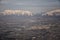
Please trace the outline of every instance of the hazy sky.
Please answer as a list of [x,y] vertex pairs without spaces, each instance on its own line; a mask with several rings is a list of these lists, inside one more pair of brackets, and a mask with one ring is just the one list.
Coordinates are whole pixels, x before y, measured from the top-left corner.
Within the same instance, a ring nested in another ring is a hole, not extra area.
[[39,12],[44,11],[54,9],[60,8],[60,2],[57,0],[1,0],[0,3],[0,11],[2,11],[8,9],[16,9],[27,10],[32,11],[34,13],[41,13]]

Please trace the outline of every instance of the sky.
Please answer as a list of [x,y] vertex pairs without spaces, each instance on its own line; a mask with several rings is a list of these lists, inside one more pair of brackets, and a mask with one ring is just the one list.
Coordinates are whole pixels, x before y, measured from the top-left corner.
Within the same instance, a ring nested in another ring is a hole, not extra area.
[[0,11],[3,11],[8,9],[15,10],[19,9],[22,10],[26,10],[30,11],[34,13],[39,13],[44,12],[49,10],[58,9],[60,8],[60,2],[57,0],[1,0],[0,3]]

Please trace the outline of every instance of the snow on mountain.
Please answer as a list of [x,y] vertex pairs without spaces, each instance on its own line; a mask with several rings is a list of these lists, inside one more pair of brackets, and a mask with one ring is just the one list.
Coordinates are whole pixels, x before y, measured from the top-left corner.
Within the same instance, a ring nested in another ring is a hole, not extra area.
[[23,10],[5,10],[2,12],[0,12],[0,16],[1,14],[4,15],[13,15],[11,14],[15,15],[19,15],[17,16],[22,15],[32,16],[32,12]]
[[57,16],[60,15],[60,9],[55,10],[49,11],[42,15],[54,16],[53,15]]

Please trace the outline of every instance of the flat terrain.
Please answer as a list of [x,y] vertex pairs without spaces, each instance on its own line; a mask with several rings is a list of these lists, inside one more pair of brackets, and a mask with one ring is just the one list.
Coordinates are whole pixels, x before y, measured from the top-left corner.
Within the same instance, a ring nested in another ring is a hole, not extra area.
[[59,40],[60,38],[60,18],[59,17],[55,17],[41,16],[0,16],[0,40]]

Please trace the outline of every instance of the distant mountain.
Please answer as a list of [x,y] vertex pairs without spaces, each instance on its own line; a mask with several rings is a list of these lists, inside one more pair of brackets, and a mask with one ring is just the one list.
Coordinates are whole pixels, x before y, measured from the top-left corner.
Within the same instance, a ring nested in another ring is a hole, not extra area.
[[60,16],[60,9],[57,10],[49,11],[41,15],[46,16]]
[[17,16],[21,15],[24,16],[22,15],[28,16],[32,16],[32,12],[23,10],[5,10],[2,12],[0,12],[0,15],[19,15]]

